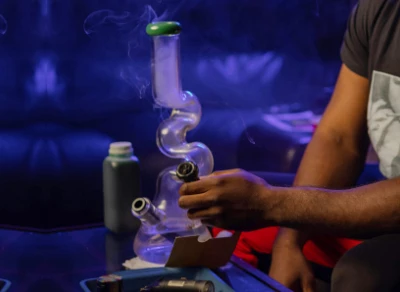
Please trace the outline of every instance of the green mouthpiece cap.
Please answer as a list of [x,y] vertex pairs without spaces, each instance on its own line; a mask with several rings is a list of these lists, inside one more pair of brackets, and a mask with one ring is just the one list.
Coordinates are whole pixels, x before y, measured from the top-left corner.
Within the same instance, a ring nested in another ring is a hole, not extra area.
[[180,33],[182,28],[180,22],[166,21],[164,22],[156,22],[148,24],[146,28],[146,33],[150,36],[175,35]]

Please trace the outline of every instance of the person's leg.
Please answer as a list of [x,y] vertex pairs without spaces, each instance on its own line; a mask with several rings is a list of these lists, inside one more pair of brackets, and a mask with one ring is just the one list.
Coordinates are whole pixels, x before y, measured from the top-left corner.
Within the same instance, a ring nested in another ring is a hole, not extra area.
[[331,281],[331,292],[349,292],[397,291],[400,283],[400,234],[391,234],[378,237],[368,240],[346,252],[338,262],[333,271]]

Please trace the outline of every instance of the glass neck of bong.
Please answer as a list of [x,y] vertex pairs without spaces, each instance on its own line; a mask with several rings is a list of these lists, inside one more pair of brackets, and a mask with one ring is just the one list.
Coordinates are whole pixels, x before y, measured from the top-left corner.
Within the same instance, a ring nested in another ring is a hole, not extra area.
[[152,73],[153,89],[153,95],[155,103],[161,107],[172,108],[178,108],[182,103],[182,94],[180,70],[180,38],[179,33],[175,35],[170,35],[154,36],[153,39]]

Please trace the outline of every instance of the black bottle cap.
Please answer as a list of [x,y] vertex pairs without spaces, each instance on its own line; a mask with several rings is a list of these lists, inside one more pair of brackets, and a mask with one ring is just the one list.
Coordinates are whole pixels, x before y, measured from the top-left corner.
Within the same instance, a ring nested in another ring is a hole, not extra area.
[[195,163],[188,161],[187,161],[178,165],[176,172],[176,176],[181,180],[184,182],[192,182],[198,180],[199,180],[199,171],[198,167]]

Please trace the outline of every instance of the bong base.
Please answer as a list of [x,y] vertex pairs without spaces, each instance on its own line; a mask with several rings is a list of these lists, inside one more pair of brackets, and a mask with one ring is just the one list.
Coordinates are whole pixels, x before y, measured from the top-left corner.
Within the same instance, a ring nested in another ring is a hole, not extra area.
[[151,263],[160,264],[165,264],[167,261],[170,255],[172,248],[172,244],[168,244],[170,245],[156,246],[145,246],[139,250],[140,254],[140,259]]

